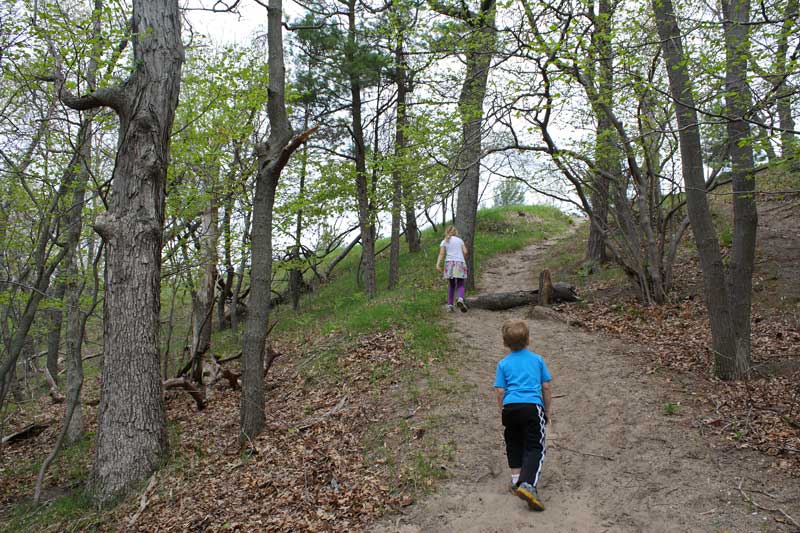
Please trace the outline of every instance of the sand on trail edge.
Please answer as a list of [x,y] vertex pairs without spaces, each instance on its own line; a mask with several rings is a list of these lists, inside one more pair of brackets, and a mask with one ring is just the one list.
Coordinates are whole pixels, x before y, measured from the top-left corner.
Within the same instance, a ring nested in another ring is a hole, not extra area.
[[[442,434],[455,444],[455,465],[449,465],[449,478],[436,493],[369,528],[375,532],[610,532],[713,532],[799,531],[779,509],[800,522],[800,483],[771,468],[770,458],[703,435],[702,412],[697,411],[691,396],[664,376],[649,374],[638,348],[595,333],[591,334],[557,320],[547,319],[524,308],[500,312],[472,310],[465,314],[457,312],[447,317],[460,350],[460,378],[474,387],[458,404],[433,407],[432,412],[446,422]],[[511,495],[499,413],[492,387],[496,362],[505,354],[499,332],[502,322],[511,317],[527,318],[531,331],[531,349],[544,356],[553,376],[553,422],[548,426],[547,453],[538,490],[547,510],[541,513],[530,512],[523,501]],[[484,270],[478,285],[478,291],[501,291],[535,287],[538,279],[537,261],[555,241],[551,239],[493,259]],[[677,415],[666,415],[664,405],[681,402]],[[746,500],[739,488],[758,505],[773,512],[760,509]]]

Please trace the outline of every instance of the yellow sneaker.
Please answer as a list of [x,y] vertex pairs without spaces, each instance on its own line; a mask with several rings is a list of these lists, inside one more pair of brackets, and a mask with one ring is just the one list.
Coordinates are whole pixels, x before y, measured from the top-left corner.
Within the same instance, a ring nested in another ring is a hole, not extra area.
[[526,482],[522,482],[517,488],[515,494],[521,499],[527,502],[529,509],[536,511],[543,511],[545,508],[539,498],[537,491],[533,486]]

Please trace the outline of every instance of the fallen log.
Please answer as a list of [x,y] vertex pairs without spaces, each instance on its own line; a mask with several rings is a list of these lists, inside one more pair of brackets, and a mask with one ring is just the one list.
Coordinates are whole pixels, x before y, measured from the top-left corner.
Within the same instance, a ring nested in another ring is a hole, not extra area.
[[0,441],[4,445],[9,443],[13,443],[32,438],[37,436],[48,427],[49,424],[45,424],[33,423],[18,431],[4,437]]
[[[529,305],[539,305],[539,289],[534,290],[494,293],[481,294],[476,296],[464,299],[467,306],[471,308],[490,310],[502,310]],[[558,282],[552,285],[551,303],[568,302],[574,302],[579,301],[574,287],[566,283]]]

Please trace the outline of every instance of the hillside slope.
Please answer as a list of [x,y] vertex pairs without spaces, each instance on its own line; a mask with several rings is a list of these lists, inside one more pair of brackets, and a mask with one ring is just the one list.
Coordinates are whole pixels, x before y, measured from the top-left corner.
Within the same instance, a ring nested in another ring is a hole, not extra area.
[[[645,347],[606,334],[592,333],[546,314],[521,308],[502,312],[476,311],[451,317],[452,334],[458,343],[459,376],[472,386],[472,392],[462,400],[437,407],[442,431],[452,441],[455,457],[450,479],[436,495],[378,524],[372,531],[409,533],[462,531],[469,532],[572,532],[797,531],[790,518],[800,516],[800,487],[789,473],[751,450],[732,447],[707,433],[704,407],[669,374],[654,372],[651,355]],[[531,349],[545,356],[553,376],[554,401],[552,422],[548,427],[548,449],[539,491],[547,510],[542,513],[530,513],[524,503],[509,494],[509,472],[506,464],[499,413],[491,388],[496,361],[505,353],[499,331],[506,319],[527,317],[531,332]],[[516,253],[495,256],[484,271],[479,285],[488,291],[510,290],[532,283],[542,265],[561,247],[570,242],[535,244]],[[561,307],[562,315],[574,304]]]
[[[433,488],[448,471],[440,467],[453,459],[450,443],[427,430],[440,424],[429,408],[450,398],[461,398],[468,388],[456,376],[443,305],[446,287],[434,267],[441,235],[429,230],[423,236],[423,252],[402,257],[400,287],[392,292],[382,290],[377,298],[368,302],[357,286],[357,256],[349,257],[334,280],[303,300],[300,314],[281,307],[273,315],[278,321],[271,347],[281,353],[266,379],[268,430],[243,451],[237,445],[240,393],[222,380],[210,390],[208,407],[200,413],[185,391],[167,391],[167,405],[172,454],[169,461],[148,484],[112,509],[97,512],[83,493],[93,454],[94,435],[90,433],[80,446],[72,448],[56,461],[45,482],[47,505],[34,509],[28,501],[38,465],[51,447],[60,423],[61,410],[43,398],[34,406],[24,406],[9,423],[16,428],[35,420],[50,424],[38,437],[7,447],[0,459],[0,531],[50,531],[123,529],[144,531],[197,530],[358,530],[388,510],[399,509]],[[494,254],[522,248],[529,243],[566,230],[571,221],[553,208],[516,207],[481,211],[477,247],[478,270]],[[227,331],[215,336],[212,352],[220,358],[240,350]],[[90,402],[98,397],[96,380],[88,380],[84,398]],[[386,257],[379,262],[379,284],[386,287]],[[93,431],[96,407],[86,406],[87,426]]]

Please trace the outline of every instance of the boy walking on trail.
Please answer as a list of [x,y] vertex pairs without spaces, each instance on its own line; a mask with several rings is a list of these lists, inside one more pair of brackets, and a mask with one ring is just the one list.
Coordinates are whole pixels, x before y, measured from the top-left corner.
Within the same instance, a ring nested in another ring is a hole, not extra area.
[[503,343],[511,351],[497,365],[494,385],[499,406],[502,411],[502,419],[508,464],[511,469],[512,492],[528,503],[530,510],[543,511],[544,507],[539,498],[536,487],[539,480],[545,453],[545,426],[549,420],[552,401],[551,376],[542,357],[526,349],[529,343],[529,331],[526,321],[513,319],[505,322],[502,327]]

